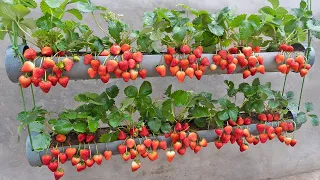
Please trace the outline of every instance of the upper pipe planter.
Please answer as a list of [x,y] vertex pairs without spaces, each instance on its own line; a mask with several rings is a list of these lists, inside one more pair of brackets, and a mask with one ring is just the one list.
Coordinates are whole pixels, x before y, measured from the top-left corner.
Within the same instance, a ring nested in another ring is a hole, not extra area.
[[[17,83],[20,75],[22,74],[20,70],[21,66],[19,60],[14,56],[14,52],[11,47],[8,47],[6,54],[5,61],[7,74],[9,78],[12,82]],[[87,71],[90,66],[83,63],[83,56],[80,57],[80,62],[74,63],[72,70],[68,72],[63,73],[68,76],[70,80],[81,80],[90,79],[89,75],[88,75]],[[163,62],[162,58],[163,54],[157,55],[144,55],[143,60],[141,64],[143,68],[147,69],[147,77],[156,77],[160,75],[155,71],[156,66],[161,62]],[[274,57],[280,52],[263,52],[258,54],[264,58],[265,72],[278,72],[278,66],[274,60]],[[214,71],[206,71],[205,75],[212,74],[225,74],[228,72],[218,69]],[[311,49],[309,64],[313,65],[315,58],[315,52],[313,48]],[[294,46],[297,51],[305,52],[305,47],[296,43]],[[97,56],[96,59],[103,63],[106,57],[104,56]],[[203,54],[203,57],[207,57],[211,60],[213,54]],[[242,73],[242,69],[238,66],[234,73]],[[23,53],[23,50],[27,48],[22,46],[18,49]],[[40,66],[40,60],[37,60],[35,65]],[[57,61],[57,57],[53,60]],[[171,73],[167,73],[168,76]],[[59,58],[62,59],[63,57]]]

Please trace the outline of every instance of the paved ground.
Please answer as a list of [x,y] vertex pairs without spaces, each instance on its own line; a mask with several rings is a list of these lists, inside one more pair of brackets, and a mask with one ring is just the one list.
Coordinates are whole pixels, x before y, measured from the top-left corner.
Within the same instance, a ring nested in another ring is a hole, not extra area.
[[289,176],[277,179],[272,179],[275,180],[319,180],[320,178],[320,170],[316,170],[318,171],[313,171],[304,173],[291,176]]

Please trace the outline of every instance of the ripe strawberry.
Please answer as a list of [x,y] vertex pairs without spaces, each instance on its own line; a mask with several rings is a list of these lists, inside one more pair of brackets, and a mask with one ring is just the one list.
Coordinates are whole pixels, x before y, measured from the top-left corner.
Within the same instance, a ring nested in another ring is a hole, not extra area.
[[34,68],[32,72],[32,76],[35,78],[42,78],[45,74],[45,70],[43,68],[39,68],[38,67]]
[[190,47],[187,45],[182,45],[180,48],[180,52],[185,54],[189,54],[191,51]]
[[66,136],[62,134],[60,134],[56,135],[56,138],[55,138],[57,142],[63,143],[64,141],[65,143],[66,137]]
[[254,141],[255,137],[253,136],[248,136],[247,138],[246,136],[246,141],[250,144],[252,144]]
[[179,66],[172,66],[174,67],[170,66],[169,69],[170,73],[172,76],[176,76],[176,74],[179,70]]
[[229,53],[232,54],[237,54],[238,52],[238,48],[236,47],[230,47],[228,50]]
[[125,145],[121,144],[119,145],[118,146],[118,151],[120,154],[124,154],[126,151],[127,147]]
[[186,132],[182,131],[180,131],[179,134],[179,139],[182,140],[186,138],[187,138],[187,136]]
[[141,164],[138,160],[134,160],[133,162],[132,160],[131,167],[132,172],[133,172],[137,171],[140,167],[142,165],[138,165]]
[[59,159],[61,164],[64,164],[66,162],[68,158],[66,154],[64,153],[60,153],[58,156]]
[[95,140],[95,136],[92,134],[87,134],[86,137],[86,142],[89,143],[94,141]]
[[268,134],[269,141],[270,140],[274,139],[275,135],[276,136],[273,132],[273,134]]
[[118,62],[115,60],[108,60],[106,64],[107,68],[108,73],[109,72],[113,72],[118,66]]
[[19,82],[22,87],[25,88],[29,87],[29,86],[31,83],[31,78],[29,77],[27,77],[23,75],[22,74],[19,78]]
[[256,46],[253,48],[253,52],[256,53],[260,53],[261,51],[261,50],[260,46]]
[[92,167],[94,165],[95,161],[91,158],[90,158],[86,160],[85,163],[87,167]]
[[205,66],[209,66],[210,64],[210,62],[208,58],[206,57],[202,58],[202,60],[200,62],[201,65]]
[[190,134],[189,132],[188,139],[191,141],[195,141],[193,142],[197,141],[198,137],[196,133],[195,132],[191,132]]
[[132,58],[132,53],[129,51],[125,51],[122,56],[124,60],[128,60]]
[[289,122],[287,123],[288,127],[288,131],[292,132],[293,130],[294,132],[294,126],[292,122]]
[[239,59],[239,63],[241,68],[243,68],[248,65],[248,60],[245,59],[240,61]]
[[90,54],[86,54],[84,57],[84,64],[87,65],[91,63],[91,61],[95,58]]
[[275,131],[275,130],[272,126],[268,126],[267,125],[266,130],[267,135],[270,135],[274,133]]
[[121,51],[123,52],[131,50],[129,49],[131,48],[129,44],[124,44],[121,46]]
[[[68,58],[63,59],[62,61],[64,64],[64,68],[66,71],[70,71],[72,68],[74,63],[72,59]],[[99,66],[97,66],[97,67],[92,65],[92,62],[93,62],[97,61],[99,64],[100,66],[100,61],[96,60],[94,60],[92,61],[91,62],[91,66],[95,68],[93,69],[97,68],[95,69],[97,70]]]
[[167,142],[163,140],[164,141],[160,141],[159,143],[159,147],[164,150],[168,149],[167,148]]
[[234,135],[231,135],[230,138],[230,143],[233,144],[235,143],[237,139],[236,139]]
[[140,155],[144,154],[146,151],[146,146],[143,144],[139,144],[138,146],[137,144],[137,149]]
[[[192,54],[188,56],[189,65],[190,64],[192,64],[196,62],[197,60],[197,59],[196,55]],[[201,57],[200,55],[199,59]]]
[[189,141],[189,146],[191,150],[194,150],[196,148],[197,144],[196,142],[192,141],[190,143]]
[[241,146],[243,143],[243,139],[241,138],[242,139],[237,139],[236,137],[236,141],[239,146]]
[[223,130],[221,129],[215,129],[215,132],[218,137],[221,137],[223,132]]
[[194,49],[193,53],[196,58],[201,58],[202,54],[202,50],[199,48],[195,48],[197,49]]
[[263,133],[266,127],[266,125],[264,124],[258,124],[256,125],[256,129],[257,129],[259,133]]
[[55,60],[54,62],[51,58],[47,57],[45,58],[44,58],[42,66],[42,68],[46,69],[53,68],[55,65]]
[[134,139],[130,138],[126,140],[126,143],[127,147],[131,149],[132,148],[135,146],[135,142]]
[[282,127],[276,127],[275,130],[275,134],[276,132],[277,136],[280,136],[282,132]]
[[260,141],[261,143],[265,143],[268,139],[268,135],[263,133],[259,135]]
[[285,56],[281,54],[277,54],[275,57],[275,59],[276,63],[280,64],[283,63],[284,59],[285,61]]
[[139,76],[143,79],[145,79],[147,74],[147,70],[145,69],[140,69],[138,72]]
[[167,159],[169,162],[173,162],[171,161],[173,160],[175,156],[175,152],[173,151],[168,151],[166,153]]
[[286,122],[281,122],[279,126],[281,127],[283,131],[288,131],[288,123]]
[[248,66],[253,67],[255,67],[258,62],[257,58],[254,56],[250,56],[248,59]]
[[255,137],[254,138],[253,145],[257,145],[260,141],[259,142],[259,138]]
[[167,54],[171,54],[172,55],[176,53],[175,49],[169,46],[167,49]]
[[292,140],[290,137],[286,137],[285,136],[284,141],[287,146],[289,146]]
[[177,151],[182,147],[182,143],[178,141],[176,142],[175,142],[173,146],[175,151]]
[[122,71],[118,68],[116,68],[113,72],[116,78],[121,78],[121,76],[123,71]]
[[245,118],[244,121],[245,126],[246,125],[250,125],[251,123],[251,119],[249,118]]
[[71,161],[72,165],[73,166],[77,165],[81,160],[79,156],[75,155],[77,156],[72,157]]
[[248,149],[248,145],[243,143],[244,144],[241,144],[240,148],[240,152],[243,152],[247,150]]
[[173,56],[170,54],[165,54],[164,56],[164,60],[167,65],[170,65],[173,59]]
[[57,160],[50,162],[50,164],[48,166],[49,169],[53,172],[55,172],[58,168],[58,161]]
[[55,180],[57,180],[61,179],[64,175],[64,170],[62,168],[58,168],[60,169],[57,169],[54,173]]
[[207,147],[208,142],[206,142],[208,141],[204,138],[203,137],[199,143],[200,146],[203,147]]
[[62,70],[56,65],[55,65],[52,70],[58,78],[61,77],[62,73]]
[[240,128],[235,128],[233,133],[235,137],[236,139],[237,137],[237,139],[242,137],[243,135],[243,130]]
[[279,141],[283,143],[285,139],[285,136],[281,135],[278,136]]
[[86,165],[83,161],[81,162],[80,162],[76,165],[77,171],[78,172],[80,172],[86,169]]
[[96,164],[101,165],[102,163],[103,158],[102,154],[97,154],[93,156],[93,159]]
[[259,114],[258,116],[258,120],[263,121],[267,121],[267,117],[266,114]]
[[133,59],[129,59],[128,61],[128,65],[129,69],[134,69],[135,68],[137,64],[135,60]]
[[158,149],[160,142],[157,140],[153,140],[152,143],[152,148],[154,151]]
[[293,62],[290,66],[291,69],[295,72],[299,72],[300,64],[297,62]]
[[29,61],[25,61],[21,69],[22,72],[25,73],[32,72],[34,70],[35,66],[33,62]]
[[57,86],[56,85],[58,82],[59,78],[55,75],[50,74],[49,76],[48,74],[48,81],[50,81],[51,82],[53,86]]
[[293,52],[294,51],[294,47],[292,46],[287,46],[286,50],[289,52]]
[[220,50],[218,53],[218,54],[222,59],[226,60],[227,58],[228,53],[227,52],[226,50]]
[[31,61],[35,59],[37,55],[35,50],[31,48],[30,48],[26,50],[25,49],[23,56],[24,54],[24,58],[28,60],[32,60]]
[[237,126],[237,123],[231,119],[229,119],[228,122],[229,125],[232,126]]
[[132,58],[138,63],[141,63],[143,59],[143,54],[140,52],[136,52],[132,54]]
[[103,50],[100,54],[99,56],[109,56],[110,54],[111,53],[107,50]]
[[39,85],[39,83],[43,80],[40,78],[31,77],[31,81],[37,88]]
[[219,65],[220,64],[221,56],[219,55],[214,55],[212,58],[212,59],[214,63],[214,64]]
[[296,139],[292,139],[290,143],[291,146],[294,147],[296,145],[297,141]]
[[97,71],[99,76],[105,76],[107,73],[107,67],[105,65],[101,65],[99,66]]
[[287,72],[288,68],[286,64],[281,64],[283,65],[278,66],[278,69],[281,73],[286,74],[287,74]]
[[44,56],[52,56],[53,55],[53,51],[51,47],[43,47],[41,51],[41,54]]
[[185,147],[189,147],[190,145],[190,140],[188,138],[184,138],[182,141],[182,142]]
[[128,152],[126,152],[122,154],[122,157],[124,161],[129,161],[127,160],[131,159],[131,154]]
[[166,76],[166,67],[163,65],[159,65],[156,67],[156,71],[160,74],[159,75],[163,77]]
[[137,71],[133,69],[132,69],[129,71],[131,80],[136,80],[138,76],[138,71]]
[[110,49],[111,54],[117,56],[115,55],[119,55],[121,50],[121,47],[119,45],[115,44],[113,44]]
[[178,66],[180,64],[180,60],[176,58],[173,58],[170,64],[171,67]]
[[309,64],[307,64],[306,67],[307,70],[310,70],[311,69],[311,65]]
[[108,150],[107,150],[105,151],[104,152],[104,156],[106,160],[110,160],[110,159],[112,155],[112,151]]
[[179,63],[180,65],[180,67],[182,70],[186,70],[187,69],[189,65],[189,61],[186,59],[181,59]]
[[126,82],[128,82],[131,76],[132,75],[128,72],[123,72],[121,76],[122,76],[123,80]]
[[77,151],[77,149],[75,148],[70,147],[66,148],[66,154],[68,158],[68,159],[72,159],[76,153]]
[[145,158],[148,157],[148,152],[145,151],[142,155],[141,153],[141,157]]
[[237,119],[236,123],[241,126],[242,124],[243,126],[244,122],[243,118],[239,116]]
[[52,159],[52,156],[50,155],[42,155],[41,160],[43,165],[49,165]]
[[222,59],[222,61],[221,59],[219,64],[221,69],[224,70],[225,70],[226,66],[227,68],[228,62],[226,60]]
[[287,51],[287,45],[284,43],[280,45],[279,48],[280,51]]
[[97,71],[100,65],[100,61],[98,60],[92,60],[90,63],[93,70]]
[[300,72],[300,76],[303,77],[307,75],[308,74],[308,70],[306,69],[301,69]]
[[94,79],[97,73],[97,71],[92,68],[90,68],[89,67],[88,72],[89,77],[93,79],[93,77]]
[[223,143],[219,141],[215,141],[215,145],[217,149],[221,149],[223,145]]
[[152,151],[148,153],[148,158],[152,161],[154,161],[158,159],[158,153],[156,151]]
[[230,74],[236,69],[236,65],[233,63],[231,63],[227,65],[227,73]]
[[235,57],[231,54],[228,54],[227,57],[227,59],[226,59],[228,63],[229,64],[233,62],[234,58]]
[[251,71],[248,70],[244,70],[243,73],[243,79],[244,79],[248,78],[251,74]]
[[224,128],[224,132],[227,134],[231,134],[232,130],[232,126],[228,125],[225,127]]
[[185,154],[187,149],[184,147],[181,148],[177,151],[179,155],[184,155]]
[[144,136],[145,137],[149,135],[149,133],[148,129],[144,126],[142,126],[141,129],[140,133],[139,131],[140,136]]
[[197,145],[194,149],[194,153],[196,154],[201,150],[201,146]]
[[39,84],[40,89],[45,93],[48,93],[50,90],[52,86],[52,83],[49,81],[41,81]]
[[226,134],[224,133],[221,137],[221,142],[224,143],[228,143],[230,141],[231,137],[231,135],[230,134]]
[[179,82],[182,83],[183,83],[186,75],[184,71],[178,71],[176,74],[176,76]]
[[90,150],[86,149],[81,149],[80,152],[80,156],[83,160],[87,160],[89,158],[90,154]]
[[81,133],[79,134],[78,134],[77,138],[80,143],[84,141],[86,138],[86,134]]
[[194,69],[190,67],[189,67],[185,70],[185,74],[191,78],[192,79],[194,75]]
[[196,78],[199,80],[200,80],[203,74],[203,71],[199,70],[196,70],[195,73]]
[[252,48],[250,47],[243,47],[242,50],[243,54],[247,57],[251,56],[252,54]]
[[64,88],[66,88],[68,84],[69,80],[68,76],[63,76],[59,78],[58,83]]
[[131,159],[135,159],[138,155],[138,154],[137,150],[133,149],[130,149],[129,154],[130,152],[130,157]]
[[257,68],[257,72],[261,73],[262,74],[266,73],[265,72],[265,68],[264,65],[259,65]]

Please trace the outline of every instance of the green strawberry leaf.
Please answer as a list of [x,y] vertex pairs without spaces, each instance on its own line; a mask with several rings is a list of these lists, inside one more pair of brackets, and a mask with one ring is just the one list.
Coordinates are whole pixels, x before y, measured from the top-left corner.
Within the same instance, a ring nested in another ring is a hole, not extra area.
[[148,96],[149,95],[152,93],[152,86],[150,82],[146,81],[144,81],[140,87],[139,92],[140,95]]
[[112,85],[112,86],[106,89],[106,92],[110,98],[114,98],[118,96],[119,92],[119,88],[115,85]]
[[127,97],[132,98],[136,97],[138,94],[138,89],[134,86],[129,86],[125,88],[124,93],[125,93]]
[[148,126],[152,131],[153,132],[158,132],[160,130],[161,126],[161,120],[159,119],[153,119],[148,121]]
[[87,124],[83,122],[76,122],[73,124],[74,130],[75,131],[79,133],[83,133],[86,132],[87,126]]
[[171,96],[173,100],[173,104],[176,106],[180,107],[182,106],[186,106],[189,101],[191,97],[191,93],[183,90],[179,90],[175,91],[175,92],[171,94]]
[[33,148],[36,152],[40,152],[48,148],[51,142],[51,136],[47,133],[42,133],[40,134],[39,134],[32,138],[33,144]]
[[307,117],[305,113],[303,112],[299,112],[297,115],[296,122],[298,125],[302,125],[303,124],[307,121]]
[[314,110],[314,106],[312,102],[306,102],[304,105],[304,107],[307,113],[308,112],[312,112]]
[[69,120],[65,120],[62,119],[58,120],[57,120],[55,125],[54,127],[54,131],[59,134],[68,134],[72,129],[73,131],[73,125]]
[[307,115],[310,117],[310,121],[313,127],[314,126],[319,126],[320,122],[318,117],[316,116],[318,115],[313,114],[309,114],[311,115]]

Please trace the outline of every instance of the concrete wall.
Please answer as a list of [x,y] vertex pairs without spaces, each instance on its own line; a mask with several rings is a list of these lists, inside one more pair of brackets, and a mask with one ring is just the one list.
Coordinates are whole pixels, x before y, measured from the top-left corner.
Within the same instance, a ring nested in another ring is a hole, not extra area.
[[[296,134],[298,144],[293,148],[287,147],[276,140],[269,142],[265,145],[258,145],[254,147],[250,147],[248,151],[240,153],[237,145],[226,145],[219,151],[211,144],[196,155],[189,151],[184,157],[177,156],[172,164],[166,161],[165,153],[161,152],[157,161],[152,163],[148,160],[143,160],[141,169],[135,173],[131,173],[130,164],[123,162],[120,156],[114,156],[110,162],[104,161],[102,166],[92,168],[78,174],[72,165],[64,165],[65,173],[64,179],[79,179],[88,180],[111,179],[152,179],[156,180],[171,179],[204,179],[208,180],[217,179],[222,180],[237,179],[242,180],[246,179],[251,180],[274,178],[300,173],[320,168],[320,156],[319,149],[320,133],[319,128],[311,127],[310,123],[306,123]],[[4,50],[9,43],[7,39],[1,43],[0,51],[2,55],[0,66],[0,113],[2,117],[0,124],[0,180],[36,180],[51,179],[52,174],[46,167],[36,168],[29,166],[25,156],[25,140],[27,132],[23,130],[21,142],[17,144],[17,128],[19,124],[15,118],[16,114],[22,110],[19,88],[8,80],[4,67]],[[161,7],[174,8],[176,4],[183,3],[199,9],[205,9],[213,11],[228,6],[238,9],[238,13],[254,13],[261,7],[267,4],[267,0],[243,0],[239,1],[229,0],[204,0],[200,1],[192,0],[183,1],[179,0],[134,0],[103,1],[94,0],[95,3],[106,6],[112,11],[123,14],[126,21],[135,28],[141,28],[141,18],[144,11],[151,11],[157,6]],[[121,89],[130,84],[140,85],[142,81],[138,80],[134,82],[126,83],[122,81],[111,81],[108,85],[104,85],[98,81],[92,80],[88,81],[72,81],[66,89],[55,87],[47,96],[36,89],[36,97],[37,105],[42,106],[50,110],[59,111],[65,108],[74,108],[73,96],[78,93],[88,91],[101,92],[108,86],[115,84],[119,85]],[[189,80],[181,86],[176,80],[171,78],[149,78],[154,87],[153,97],[160,98],[167,85],[174,83],[174,89],[185,89],[197,91],[212,91],[215,97],[220,97],[226,93],[223,83],[225,79],[232,80],[238,83],[244,82],[240,74],[236,75],[220,76],[216,75],[203,77],[201,81]],[[303,101],[315,101],[316,112],[320,115],[320,98],[318,94],[320,86],[318,78],[320,65],[317,61],[307,78]],[[278,73],[268,73],[260,77],[263,82],[271,81],[274,88],[281,90],[284,76]],[[294,90],[297,96],[300,88],[301,78],[297,75],[291,74],[288,79],[287,90]],[[291,0],[290,3],[281,3],[286,7],[298,7],[300,0]],[[315,16],[320,19],[319,1],[314,1]],[[29,90],[26,94],[28,107],[32,107]],[[320,43],[317,39],[313,45],[316,51],[320,51]],[[96,28],[90,17],[86,17],[84,21]],[[94,33],[101,33],[97,27]],[[244,81],[251,82],[253,78]]]

